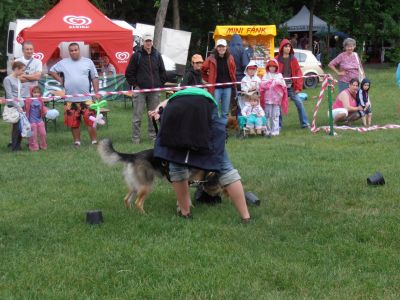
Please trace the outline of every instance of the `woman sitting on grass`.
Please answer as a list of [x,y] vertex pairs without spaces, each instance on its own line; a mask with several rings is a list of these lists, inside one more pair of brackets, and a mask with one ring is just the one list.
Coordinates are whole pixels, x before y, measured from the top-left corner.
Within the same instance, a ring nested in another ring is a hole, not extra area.
[[357,78],[354,78],[350,80],[348,88],[339,93],[335,101],[332,106],[332,114],[334,119],[334,123],[336,126],[338,122],[344,122],[347,126],[351,122],[359,119],[361,116],[358,112],[363,109],[361,106],[357,106],[356,97],[359,85],[359,82]]

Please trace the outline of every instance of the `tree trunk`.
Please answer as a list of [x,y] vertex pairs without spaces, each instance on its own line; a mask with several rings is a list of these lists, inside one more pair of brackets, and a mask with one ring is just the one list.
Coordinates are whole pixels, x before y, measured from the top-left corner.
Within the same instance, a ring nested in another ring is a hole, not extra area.
[[173,29],[180,30],[180,19],[179,4],[179,0],[173,0],[172,4],[173,6]]
[[308,48],[311,52],[313,49],[313,17],[315,5],[316,0],[313,0],[310,9],[309,26],[309,33],[308,44]]
[[159,8],[156,17],[155,25],[154,36],[153,44],[156,49],[160,51],[161,50],[162,32],[164,25],[168,7],[169,1],[170,0],[161,0]]

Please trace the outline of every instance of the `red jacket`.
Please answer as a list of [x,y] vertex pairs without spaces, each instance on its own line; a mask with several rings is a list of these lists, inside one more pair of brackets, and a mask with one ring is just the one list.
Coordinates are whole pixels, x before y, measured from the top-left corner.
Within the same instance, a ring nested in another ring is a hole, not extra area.
[[[25,100],[25,109],[27,118],[29,119],[31,106],[32,100],[28,98],[29,99]],[[40,111],[41,115],[41,118],[44,118],[46,114],[48,109],[47,108],[44,104],[44,101],[41,99],[39,99],[40,103],[41,103],[41,107]]]
[[[290,53],[290,58],[291,76],[294,77],[302,77],[303,75],[302,71],[296,58],[294,55],[294,51],[292,46]],[[290,44],[290,41],[284,38],[280,44],[279,50],[279,54],[274,58],[278,61],[279,65],[279,73],[283,73],[284,66],[282,57],[283,55],[283,48],[286,44]],[[295,78],[297,79],[292,79],[293,85],[292,85],[295,92],[299,92],[302,91],[303,87],[303,78]]]
[[[217,75],[217,62],[213,54],[211,54],[205,61],[203,64],[201,71],[202,71],[202,76],[203,80],[207,82],[207,83],[214,84],[216,83]],[[236,82],[236,67],[233,56],[229,54],[228,60],[228,64],[229,74],[232,82]],[[213,94],[215,90],[215,86],[211,86],[213,87],[208,87],[208,91],[212,94]]]

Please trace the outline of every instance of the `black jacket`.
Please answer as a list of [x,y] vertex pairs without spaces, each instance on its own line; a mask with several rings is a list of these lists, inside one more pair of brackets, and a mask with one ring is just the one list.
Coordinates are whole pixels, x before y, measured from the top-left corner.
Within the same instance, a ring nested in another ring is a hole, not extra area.
[[225,148],[226,128],[225,124],[218,116],[218,108],[209,102],[209,98],[197,95],[180,95],[170,99],[161,117],[161,126],[156,141],[154,151],[154,157],[184,165],[205,170],[216,171],[220,170]]
[[202,84],[202,77],[201,70],[195,71],[192,66],[186,73],[181,83],[181,86],[185,86],[200,85]]
[[148,54],[142,46],[131,58],[128,66],[126,70],[125,76],[127,81],[132,87],[147,88],[158,88],[163,86],[167,80],[166,70],[161,55],[153,46],[150,54]]

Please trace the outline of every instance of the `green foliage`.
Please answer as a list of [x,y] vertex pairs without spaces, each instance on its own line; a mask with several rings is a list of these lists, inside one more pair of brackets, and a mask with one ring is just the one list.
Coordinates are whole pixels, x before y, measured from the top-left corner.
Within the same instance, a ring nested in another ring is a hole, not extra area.
[[395,64],[398,64],[400,61],[400,48],[393,48],[385,51],[385,57],[387,57],[389,61]]

